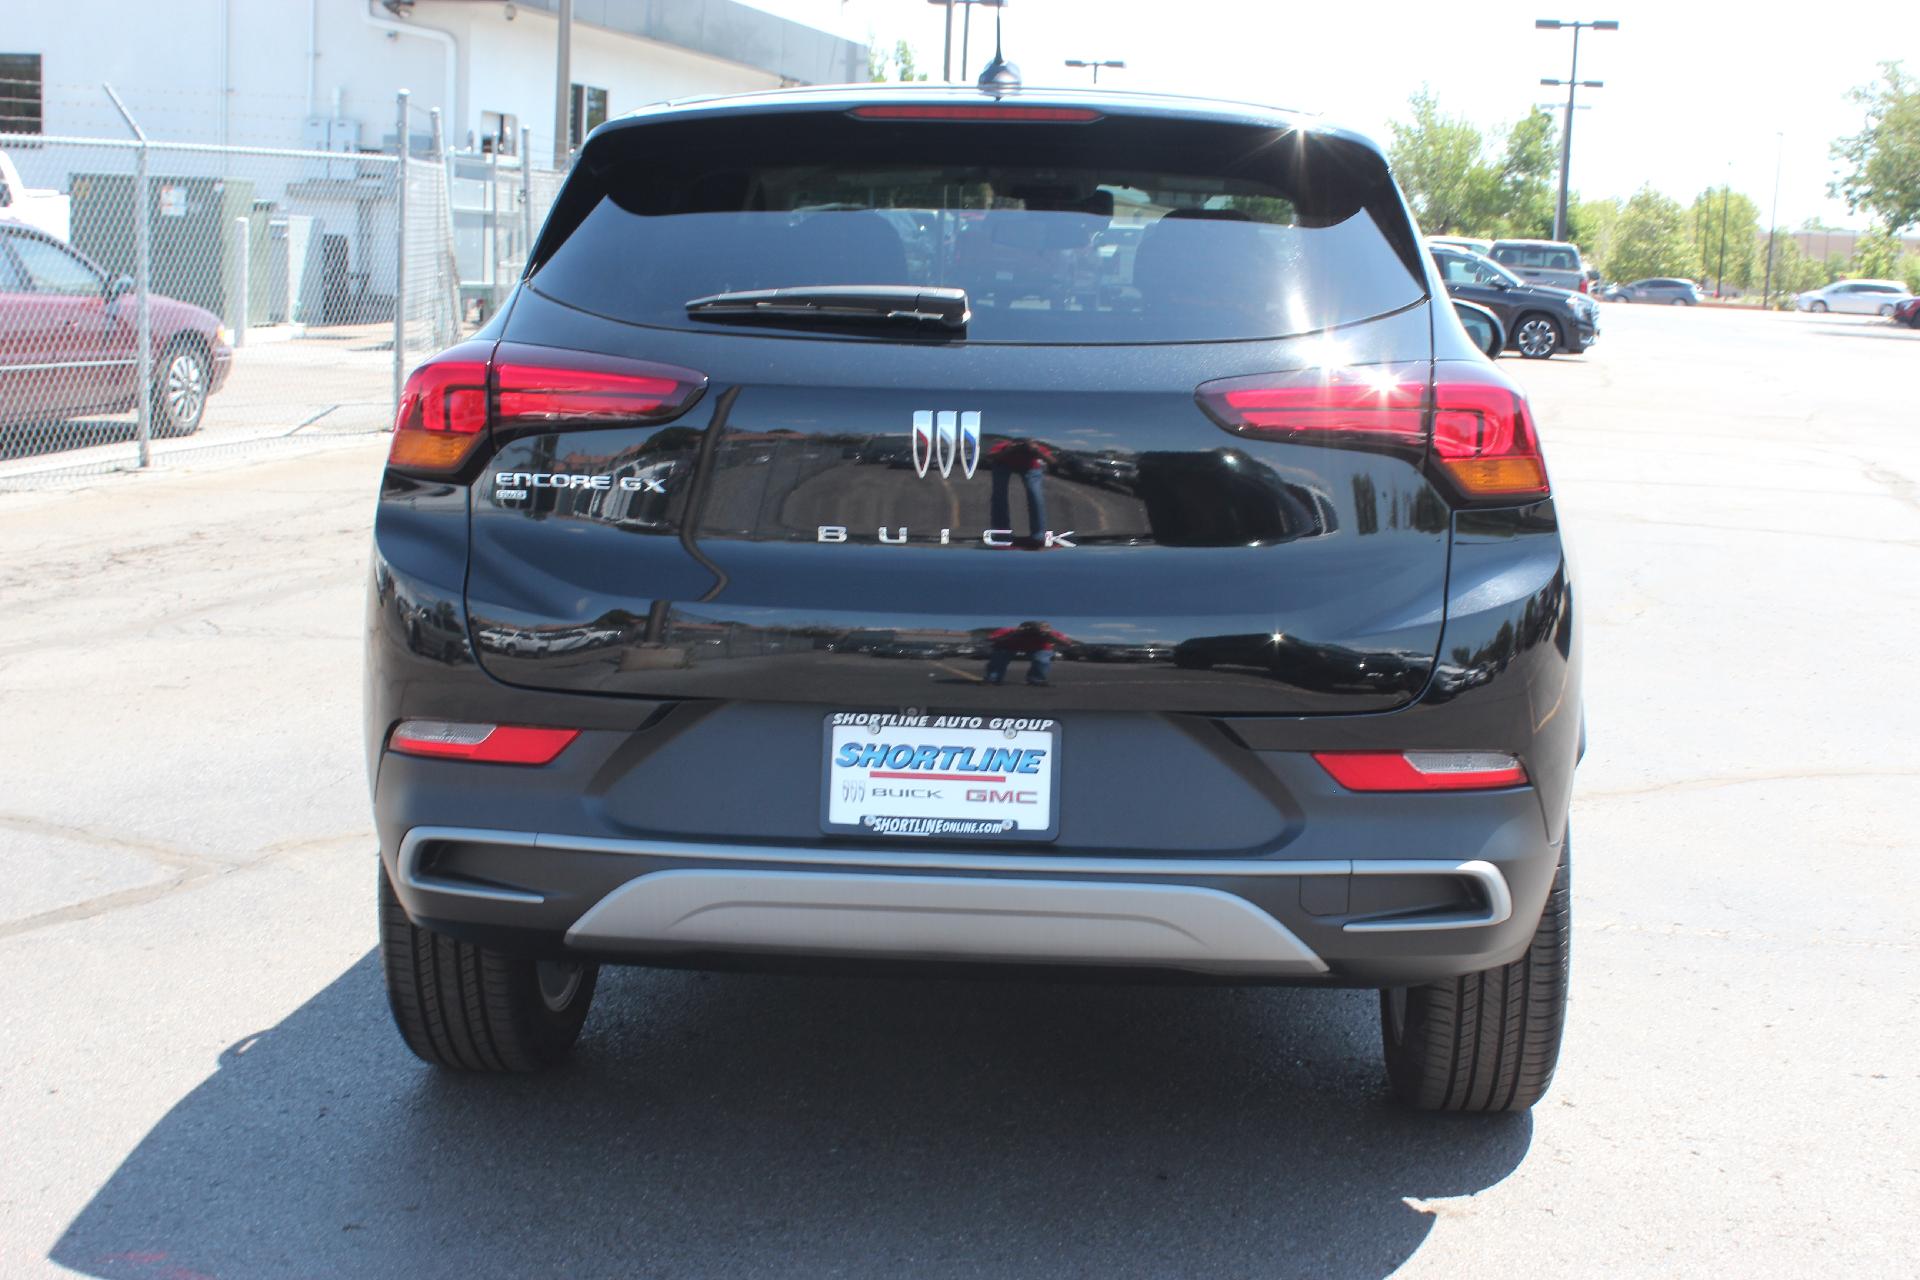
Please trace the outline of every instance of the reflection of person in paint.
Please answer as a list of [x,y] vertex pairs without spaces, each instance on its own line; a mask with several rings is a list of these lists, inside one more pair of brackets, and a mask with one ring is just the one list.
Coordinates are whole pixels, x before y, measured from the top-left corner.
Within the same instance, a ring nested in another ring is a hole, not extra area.
[[1010,486],[1013,477],[1018,474],[1026,490],[1029,536],[1037,542],[1047,528],[1045,499],[1043,490],[1044,476],[1054,456],[1054,450],[1038,441],[1019,438],[1005,438],[997,441],[988,449],[986,461],[992,473],[990,521],[993,528],[1011,531]]
[[986,678],[987,684],[1000,685],[1010,665],[1017,656],[1026,655],[1030,662],[1026,684],[1045,687],[1049,682],[1049,674],[1055,646],[1070,644],[1070,640],[1041,621],[1028,620],[1015,627],[1001,628],[989,636],[990,649]]

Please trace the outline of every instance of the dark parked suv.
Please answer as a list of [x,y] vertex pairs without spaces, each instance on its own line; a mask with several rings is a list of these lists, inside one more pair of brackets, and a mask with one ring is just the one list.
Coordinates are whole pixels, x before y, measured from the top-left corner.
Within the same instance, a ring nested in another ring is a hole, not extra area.
[[[601,963],[825,969],[880,965],[1380,988],[1387,1079],[1410,1105],[1470,1112],[1526,1108],[1547,1089],[1558,1053],[1568,981],[1568,798],[1582,734],[1572,587],[1528,400],[1466,338],[1375,145],[1263,107],[1133,95],[892,87],[788,91],[651,108],[599,128],[586,143],[509,303],[478,336],[426,362],[408,380],[378,507],[368,619],[366,730],[381,855],[381,946],[392,1009],[408,1045],[427,1061],[472,1071],[533,1070],[563,1058],[582,1029]],[[1135,251],[1103,255],[1122,227]],[[1102,661],[1051,661],[1060,646]]]
[[1449,295],[1492,309],[1505,326],[1508,347],[1529,358],[1547,358],[1560,351],[1579,354],[1599,340],[1599,305],[1584,295],[1525,281],[1485,256],[1433,246],[1431,252]]

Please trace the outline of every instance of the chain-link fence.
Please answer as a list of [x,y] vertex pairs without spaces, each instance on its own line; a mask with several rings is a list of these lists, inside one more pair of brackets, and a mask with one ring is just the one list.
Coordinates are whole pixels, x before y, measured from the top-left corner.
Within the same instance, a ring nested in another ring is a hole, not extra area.
[[8,201],[0,210],[0,491],[95,471],[155,465],[183,452],[387,430],[405,370],[485,320],[509,292],[563,174],[524,170],[517,157],[449,155],[441,145],[438,114],[414,112],[401,100],[394,129],[407,137],[407,154],[263,149],[112,139],[0,134]]

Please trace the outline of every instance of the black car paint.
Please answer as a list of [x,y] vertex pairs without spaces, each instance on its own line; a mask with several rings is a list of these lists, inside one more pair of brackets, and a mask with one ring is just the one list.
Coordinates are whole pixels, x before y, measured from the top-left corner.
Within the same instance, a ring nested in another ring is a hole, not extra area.
[[[1181,344],[1171,348],[970,350],[963,345],[890,346],[883,361],[864,343],[751,333],[690,335],[612,324],[522,290],[476,338],[640,355],[705,371],[712,387],[691,415],[666,427],[504,439],[452,480],[387,473],[381,485],[367,613],[366,747],[382,853],[390,871],[407,830],[441,823],[612,837],[817,844],[819,715],[847,707],[1058,715],[1069,739],[1064,792],[1105,791],[1112,803],[1068,808],[1050,852],[1201,853],[1267,859],[1397,856],[1418,831],[1421,857],[1491,857],[1512,883],[1515,918],[1502,928],[1462,934],[1341,935],[1339,920],[1387,882],[1341,886],[1337,901],[1311,898],[1307,880],[1271,879],[1261,904],[1330,959],[1329,983],[1403,983],[1505,963],[1525,950],[1561,845],[1582,728],[1573,588],[1551,499],[1509,507],[1465,504],[1420,460],[1387,450],[1306,449],[1234,440],[1198,415],[1191,389],[1214,377],[1288,368],[1306,359],[1297,340]],[[1019,394],[1077,408],[1040,414],[1050,424],[1098,423],[1103,471],[1148,458],[1173,430],[1179,449],[1215,472],[1231,452],[1274,473],[1255,488],[1273,498],[1304,489],[1304,523],[1230,546],[1231,521],[1170,545],[1156,537],[1042,550],[949,542],[817,544],[798,523],[687,518],[691,483],[675,518],[626,526],[549,493],[519,511],[492,502],[490,472],[588,449],[600,465],[668,439],[706,479],[777,470],[786,453],[813,450],[837,484],[871,471],[900,504],[924,482],[909,469],[868,465],[914,408],[996,402],[1017,419]],[[402,894],[414,919],[474,939],[550,951],[585,906],[646,867],[623,854],[542,854],[482,845],[437,850],[436,869],[471,881],[537,889],[546,905],[507,917],[456,895]],[[941,659],[883,652],[899,643],[835,647],[849,633],[913,635],[932,617],[983,628],[1037,616],[1103,655],[1051,689],[981,686],[971,648]],[[1347,795],[1309,759],[1313,750],[1459,748],[1510,751],[1526,764],[1531,786],[1470,796]],[[407,717],[578,726],[583,738],[551,767],[522,770],[398,756],[385,750],[393,726]],[[1425,305],[1338,333],[1354,360],[1484,360],[1451,313]],[[1247,625],[1249,579],[1269,561],[1272,601],[1301,590],[1299,566],[1275,551],[1350,553],[1342,588],[1312,601],[1318,629]],[[595,625],[603,641],[558,653],[511,656],[484,636]],[[1174,655],[1240,646],[1271,628],[1288,637],[1286,662],[1178,664]],[[774,463],[722,456],[731,443],[764,454],[779,431]],[[648,957],[651,962],[723,963],[724,956]],[[1376,593],[1413,564],[1406,590]],[[1432,297],[1439,277],[1420,255]],[[926,848],[881,838],[874,848]]]

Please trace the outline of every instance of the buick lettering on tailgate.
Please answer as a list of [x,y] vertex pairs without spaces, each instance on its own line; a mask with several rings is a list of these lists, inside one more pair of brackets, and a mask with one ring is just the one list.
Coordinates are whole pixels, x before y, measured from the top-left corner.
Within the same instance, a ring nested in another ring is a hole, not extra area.
[[826,830],[897,836],[1050,838],[1055,826],[1055,769],[1059,737],[1055,720],[965,716],[868,716],[839,712],[828,721],[828,763],[822,822]]

